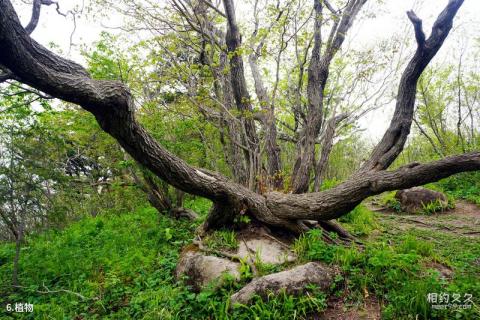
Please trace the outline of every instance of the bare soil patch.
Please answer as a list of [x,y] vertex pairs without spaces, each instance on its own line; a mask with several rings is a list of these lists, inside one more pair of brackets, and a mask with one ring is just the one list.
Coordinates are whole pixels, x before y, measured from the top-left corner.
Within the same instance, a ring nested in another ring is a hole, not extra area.
[[343,300],[330,301],[327,308],[323,314],[314,315],[308,319],[323,320],[377,320],[381,319],[381,303],[373,297],[369,297],[364,301],[363,305],[347,305]]
[[405,231],[414,228],[426,230],[438,231],[468,237],[480,237],[480,207],[474,204],[461,200],[456,202],[455,208],[441,213],[429,215],[413,214],[398,213],[389,208],[382,207],[374,203],[366,203],[367,207],[374,212],[378,213],[377,217],[383,222],[389,225],[388,226],[401,231]]

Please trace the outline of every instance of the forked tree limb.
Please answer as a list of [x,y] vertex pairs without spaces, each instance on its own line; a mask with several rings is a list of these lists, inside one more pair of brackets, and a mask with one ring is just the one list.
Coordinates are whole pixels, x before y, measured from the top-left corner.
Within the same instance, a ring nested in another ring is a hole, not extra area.
[[33,1],[32,10],[32,14],[30,22],[28,24],[25,28],[26,32],[30,34],[34,31],[38,24],[40,16],[41,8],[42,5],[48,5],[46,6],[56,3],[50,0],[35,0]]
[[368,161],[364,164],[360,170],[360,174],[367,171],[373,170],[375,171],[387,169],[398,156],[403,149],[410,131],[413,118],[416,93],[418,80],[424,70],[439,50],[447,37],[452,27],[453,19],[465,0],[449,0],[448,4],[438,17],[433,26],[429,38],[425,40],[425,35],[422,29],[422,22],[413,11],[409,11],[407,14],[414,27],[417,41],[417,49],[414,55],[408,64],[401,78],[397,95],[397,99],[395,111],[389,127],[380,141],[374,149]]
[[[297,220],[327,220],[339,217],[347,213],[367,197],[386,191],[415,186],[435,181],[463,171],[480,170],[480,152],[464,154],[425,164],[413,164],[394,171],[382,171],[369,170],[348,180],[335,188],[322,192],[306,194],[289,194],[271,193],[260,195],[215,173],[193,167],[161,146],[135,119],[133,101],[130,93],[124,85],[117,82],[93,80],[84,69],[77,64],[62,58],[49,51],[31,39],[20,23],[14,8],[9,0],[0,0],[0,64],[10,70],[18,80],[59,99],[77,104],[94,115],[103,130],[113,136],[132,157],[166,182],[183,191],[211,199],[214,203],[214,208],[204,225],[206,229],[219,227],[230,223],[237,214],[246,213],[253,216],[264,223],[300,232]],[[425,55],[416,56],[403,77],[412,80],[420,73],[436,52],[445,38],[452,20],[462,1],[450,1],[450,2],[435,24],[433,34],[425,43]],[[400,128],[408,123],[409,110],[401,107],[396,113]],[[393,120],[389,133],[396,137],[394,130],[398,125]],[[374,162],[385,164],[383,153]],[[409,90],[416,88],[408,80]],[[384,151],[390,161],[389,148]],[[385,147],[376,148],[375,155]],[[403,148],[403,144],[393,143],[398,147]],[[407,99],[414,99],[414,94]]]
[[425,45],[425,41],[426,37],[424,32],[423,29],[423,23],[421,19],[417,16],[413,10],[409,10],[411,11],[407,11],[407,15],[414,27],[416,39],[417,43],[419,47],[423,47]]

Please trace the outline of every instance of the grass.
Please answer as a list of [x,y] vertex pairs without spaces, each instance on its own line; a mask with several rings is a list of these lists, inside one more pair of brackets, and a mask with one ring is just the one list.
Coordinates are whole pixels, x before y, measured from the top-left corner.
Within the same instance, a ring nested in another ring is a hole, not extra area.
[[224,249],[232,251],[238,249],[238,243],[235,231],[231,230],[221,230],[213,232],[203,239],[203,243],[204,243],[206,247],[212,250]]
[[374,213],[369,210],[362,204],[361,204],[356,207],[349,213],[338,220],[341,222],[346,223],[347,230],[357,236],[366,236],[370,234],[374,230],[378,229],[379,226],[374,217]]
[[[300,237],[294,244],[294,249],[301,261],[317,260],[339,266],[342,272],[338,277],[332,294],[341,297],[347,296],[347,300],[354,304],[362,304],[366,296],[374,296],[383,302],[382,319],[474,319],[480,317],[478,305],[480,294],[480,284],[478,276],[480,272],[480,239],[476,238],[469,239],[436,231],[421,229],[411,229],[407,231],[394,232],[397,223],[395,219],[377,221],[372,213],[366,214],[367,208],[361,206],[343,219],[343,225],[350,230],[359,230],[380,228],[386,231],[364,240],[365,247],[328,245],[322,241],[321,232],[315,229]],[[427,300],[428,293],[465,294],[473,294],[475,304],[470,309],[462,310],[457,309],[435,310]],[[441,264],[453,271],[453,278],[449,280],[444,278],[437,269],[433,268],[434,264]]]
[[[20,281],[25,288],[13,293],[6,287],[10,280],[13,246],[4,244],[0,248],[0,259],[3,263],[0,267],[0,276],[2,287],[1,303],[27,301],[35,305],[35,319],[57,319],[81,317],[115,319],[137,318],[147,310],[156,310],[153,300],[159,304],[179,289],[161,285],[173,281],[173,273],[178,257],[178,251],[171,248],[179,248],[188,243],[193,235],[194,225],[184,222],[175,221],[158,215],[154,209],[146,208],[133,213],[116,216],[106,216],[84,219],[60,232],[48,232],[38,237],[27,239],[27,243],[23,249],[20,265]],[[65,289],[79,294],[85,298],[64,292],[40,295],[37,291],[46,291],[45,287],[52,291]],[[157,288],[156,296],[152,297],[152,288]],[[147,295],[155,299],[142,299]],[[177,230],[170,233],[165,230]]]
[[293,250],[298,257],[300,261],[304,262],[311,261],[321,261],[325,262],[330,263],[332,262],[336,247],[330,246],[323,241],[322,235],[322,231],[318,229],[314,229],[300,236],[295,242],[293,246]]
[[480,172],[469,172],[465,173],[461,173],[442,180],[434,184],[442,191],[456,199],[463,199],[471,202],[476,204],[480,206]]
[[[180,250],[192,241],[197,224],[158,215],[152,208],[144,208],[125,214],[107,214],[85,218],[60,231],[53,230],[26,239],[20,262],[20,280],[23,287],[16,291],[11,290],[10,284],[14,245],[0,243],[0,304],[24,302],[34,303],[34,314],[17,314],[16,318],[31,319],[304,319],[325,309],[330,295],[353,305],[362,305],[367,296],[373,296],[382,303],[382,319],[474,319],[480,317],[479,305],[480,289],[480,240],[426,229],[398,229],[396,217],[381,219],[361,205],[340,220],[344,227],[362,238],[364,246],[351,245],[347,246],[331,245],[323,242],[321,230],[312,230],[299,237],[292,248],[299,257],[297,264],[315,260],[338,266],[340,271],[330,292],[324,294],[312,286],[308,288],[309,293],[295,298],[286,294],[271,294],[264,300],[257,297],[251,305],[230,306],[229,297],[252,277],[249,265],[243,265],[242,280],[239,284],[230,279],[220,288],[208,288],[199,293],[194,293],[181,281],[175,280],[174,273]],[[431,293],[472,294],[475,305],[465,310],[434,310],[427,300],[427,294]],[[235,232],[221,229],[205,239],[208,247],[225,250],[234,250],[238,245]],[[255,261],[257,270],[262,275],[280,271],[284,268]],[[453,270],[452,279],[444,279],[434,266],[439,263]],[[210,206],[209,202],[192,200],[187,206],[207,211]],[[0,320],[10,316],[3,307],[0,311]]]
[[[20,259],[20,280],[23,287],[13,292],[10,286],[14,246],[10,244],[0,244],[0,305],[4,307],[7,303],[26,302],[34,304],[34,314],[16,314],[16,318],[29,319],[253,319],[303,319],[307,313],[321,311],[325,306],[325,295],[312,289],[310,295],[294,297],[285,294],[271,295],[264,301],[258,298],[249,306],[230,306],[229,297],[243,285],[228,280],[222,288],[205,290],[199,293],[194,293],[180,281],[175,280],[174,273],[180,250],[193,239],[194,231],[198,224],[159,216],[153,208],[143,208],[131,213],[119,215],[100,215],[94,218],[88,217],[71,225],[62,231],[51,231],[27,239]],[[234,247],[237,239],[228,231],[219,231],[215,237],[221,246]],[[0,311],[0,319],[8,319],[12,314],[2,307]],[[264,273],[274,271],[270,265],[264,265]]]

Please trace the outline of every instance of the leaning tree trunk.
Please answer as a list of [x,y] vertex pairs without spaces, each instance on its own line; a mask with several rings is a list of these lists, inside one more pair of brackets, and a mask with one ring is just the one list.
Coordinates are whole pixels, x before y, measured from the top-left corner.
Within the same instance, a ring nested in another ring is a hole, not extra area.
[[77,104],[94,115],[102,129],[116,139],[132,157],[170,185],[189,193],[211,199],[214,203],[212,211],[204,225],[204,230],[221,227],[232,223],[236,215],[247,214],[268,225],[276,226],[299,232],[303,230],[301,220],[323,221],[337,218],[347,213],[367,197],[386,191],[411,187],[435,181],[459,172],[480,170],[480,152],[467,153],[424,164],[414,163],[392,171],[385,171],[402,149],[410,128],[415,98],[415,90],[418,77],[442,45],[452,27],[452,21],[464,0],[450,0],[434,24],[431,36],[427,40],[421,28],[421,20],[409,11],[409,17],[415,27],[418,49],[404,73],[401,80],[394,117],[385,135],[362,170],[340,185],[326,191],[307,194],[284,194],[273,192],[260,195],[239,184],[230,181],[219,174],[191,166],[162,147],[135,119],[133,100],[127,88],[119,82],[93,80],[81,66],[54,54],[30,38],[22,26],[9,0],[0,0],[0,68],[6,70],[21,82],[65,101]]

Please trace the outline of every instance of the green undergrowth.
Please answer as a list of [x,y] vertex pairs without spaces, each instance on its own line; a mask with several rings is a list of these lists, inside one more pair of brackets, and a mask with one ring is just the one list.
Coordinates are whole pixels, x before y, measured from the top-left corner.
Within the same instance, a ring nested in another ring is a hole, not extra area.
[[[13,292],[10,286],[14,246],[10,244],[0,244],[0,319],[20,318],[29,319],[284,319],[304,318],[309,312],[319,312],[325,308],[326,295],[310,287],[311,295],[293,297],[285,294],[269,295],[265,301],[258,298],[249,306],[231,306],[228,298],[252,277],[248,265],[244,265],[243,279],[239,284],[229,280],[221,288],[205,290],[197,294],[175,279],[174,272],[181,249],[192,241],[197,223],[175,220],[159,215],[151,208],[145,208],[128,214],[99,216],[86,218],[61,231],[52,231],[27,239],[20,261],[20,279],[22,287]],[[34,304],[34,313],[7,313],[5,305],[28,302]],[[235,235],[228,231],[220,231],[215,236],[215,245],[234,247]],[[257,266],[262,268],[264,274],[275,271],[272,266],[259,262]]]
[[457,199],[463,199],[471,202],[476,204],[480,207],[480,172],[468,172],[464,173],[461,173],[442,180],[434,184],[442,191],[451,196]]
[[[342,225],[353,233],[360,236],[365,245],[333,245],[325,243],[320,230],[313,230],[303,235],[294,243],[293,248],[299,258],[297,264],[309,261],[318,261],[338,266],[339,272],[329,292],[321,292],[310,285],[307,294],[295,298],[286,294],[270,294],[265,301],[257,297],[251,305],[230,305],[229,297],[254,276],[248,264],[242,264],[240,283],[230,279],[220,287],[210,287],[196,294],[174,276],[180,251],[192,241],[197,223],[175,220],[159,215],[151,207],[120,215],[104,215],[86,218],[73,224],[62,231],[51,231],[27,239],[20,259],[20,279],[22,287],[15,291],[11,291],[10,283],[14,245],[0,244],[0,303],[28,302],[34,304],[34,314],[16,314],[14,318],[37,319],[304,319],[322,312],[331,298],[342,299],[349,305],[362,305],[367,295],[381,301],[383,319],[474,319],[480,316],[478,305],[466,310],[433,310],[427,299],[428,293],[472,294],[474,303],[479,304],[480,244],[478,238],[464,239],[436,232],[414,229],[396,234],[387,222],[379,222],[375,215],[362,205],[340,220]],[[233,248],[237,243],[235,233],[223,230],[213,234],[210,245],[220,249]],[[255,266],[261,275],[277,272],[293,265],[275,266],[256,261]],[[434,266],[440,264],[452,271],[451,279],[444,279]],[[9,319],[14,316],[2,308],[0,319]]]
[[347,214],[337,220],[344,223],[347,230],[351,232],[354,236],[368,236],[371,232],[380,228],[380,225],[375,221],[374,213],[369,210],[362,204],[360,204]]
[[[480,172],[467,172],[465,173],[461,173],[436,182],[425,185],[425,187],[436,191],[442,192],[447,196],[448,202],[447,208],[452,210],[455,206],[455,200],[465,200],[480,206]],[[380,198],[380,204],[398,212],[402,212],[399,201],[395,197],[396,191],[392,191],[390,192],[385,192]],[[427,215],[434,214],[442,211],[445,209],[441,203],[433,203],[431,204],[425,205],[419,213]]]
[[[418,231],[411,231],[399,236],[384,236],[377,240],[365,243],[364,247],[353,246],[349,247],[330,245],[323,243],[320,230],[313,230],[304,235],[295,243],[294,248],[302,261],[316,260],[339,266],[342,273],[336,277],[333,294],[343,298],[352,305],[361,305],[367,296],[375,296],[382,304],[382,319],[477,319],[480,315],[478,305],[480,294],[480,284],[479,280],[480,268],[475,259],[480,255],[480,240],[464,246],[464,240],[455,239],[439,235],[434,235],[439,241],[434,243],[425,241],[426,234]],[[431,294],[459,294],[463,297],[467,294],[472,294],[475,305],[471,305],[471,309],[458,309],[434,310],[426,298]],[[455,276],[450,280],[443,278],[434,265],[439,265],[453,270]]]
[[236,250],[238,247],[238,243],[235,231],[231,230],[220,230],[212,233],[204,238],[203,241],[204,245],[209,249],[214,250],[222,249],[231,250]]

